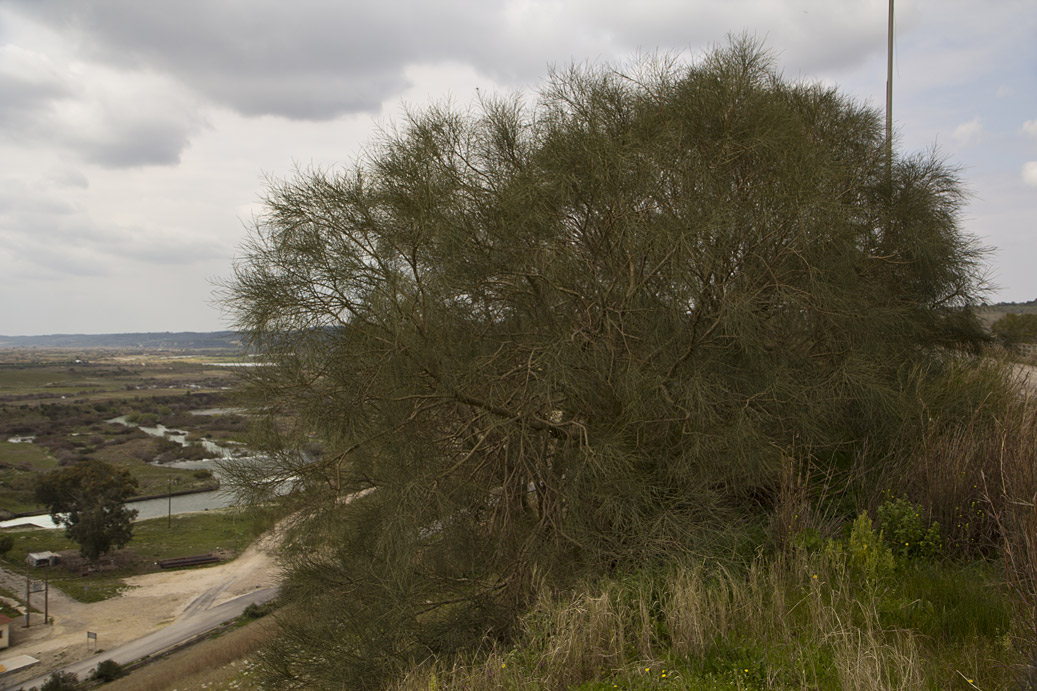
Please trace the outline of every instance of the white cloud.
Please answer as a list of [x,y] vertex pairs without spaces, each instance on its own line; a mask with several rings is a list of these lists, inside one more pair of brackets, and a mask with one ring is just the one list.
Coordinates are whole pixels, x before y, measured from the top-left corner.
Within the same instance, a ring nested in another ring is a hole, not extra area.
[[980,117],[976,116],[971,120],[957,126],[952,133],[952,137],[959,148],[970,146],[978,143],[983,134],[984,129]]
[[1022,133],[1032,138],[1037,139],[1037,119],[1025,121],[1021,128]]
[[1035,187],[1037,187],[1037,161],[1029,161],[1024,164],[1022,171],[1022,177],[1024,182],[1028,185]]

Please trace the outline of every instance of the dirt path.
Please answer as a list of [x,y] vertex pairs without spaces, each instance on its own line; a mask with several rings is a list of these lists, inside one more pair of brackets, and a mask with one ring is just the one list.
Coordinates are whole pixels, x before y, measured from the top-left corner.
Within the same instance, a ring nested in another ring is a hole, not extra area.
[[[212,567],[142,575],[126,579],[127,588],[119,597],[88,604],[78,602],[51,588],[49,612],[54,624],[44,626],[42,614],[32,616],[32,627],[25,629],[21,618],[11,624],[12,647],[0,652],[0,660],[18,655],[31,655],[42,662],[26,672],[32,676],[88,657],[95,652],[87,647],[86,631],[96,632],[98,649],[111,649],[141,637],[172,622],[184,612],[211,608],[245,593],[276,585],[279,580],[279,572],[270,550],[275,539],[268,534],[254,543],[235,560]],[[0,572],[0,579],[15,592],[24,592],[24,576]],[[34,605],[42,609],[42,595],[34,595]]]

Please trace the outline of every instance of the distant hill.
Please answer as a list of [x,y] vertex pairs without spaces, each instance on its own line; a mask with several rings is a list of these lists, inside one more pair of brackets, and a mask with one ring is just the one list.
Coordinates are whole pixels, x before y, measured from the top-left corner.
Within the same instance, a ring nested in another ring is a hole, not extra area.
[[1028,314],[1037,313],[1037,299],[1031,301],[1018,303],[1012,302],[1005,302],[988,305],[982,305],[977,310],[979,317],[988,328],[996,321],[1007,314]]
[[75,349],[98,348],[162,350],[241,350],[242,346],[240,335],[234,331],[222,331],[218,332],[173,332],[151,333],[95,334],[62,334],[31,336],[0,336],[0,348],[66,348]]

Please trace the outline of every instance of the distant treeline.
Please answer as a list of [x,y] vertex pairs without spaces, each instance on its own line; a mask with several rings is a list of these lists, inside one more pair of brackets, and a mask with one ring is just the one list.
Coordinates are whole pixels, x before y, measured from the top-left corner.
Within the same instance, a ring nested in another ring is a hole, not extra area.
[[61,334],[34,336],[0,336],[0,348],[103,348],[169,350],[192,350],[231,349],[240,350],[242,346],[240,336],[237,331],[221,331],[219,332],[176,332],[108,334]]

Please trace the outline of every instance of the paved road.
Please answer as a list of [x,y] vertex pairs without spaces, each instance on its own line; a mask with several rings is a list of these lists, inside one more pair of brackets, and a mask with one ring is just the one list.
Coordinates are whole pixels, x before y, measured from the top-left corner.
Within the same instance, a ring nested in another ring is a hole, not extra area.
[[[175,622],[146,636],[95,656],[61,668],[61,671],[76,673],[82,681],[96,668],[99,662],[109,659],[124,665],[167,649],[190,639],[240,615],[249,604],[266,602],[274,598],[279,591],[276,587],[259,589],[213,607],[211,605],[228,584],[222,584],[205,592],[189,605]],[[43,686],[54,670],[50,670],[45,675],[11,686],[5,686],[5,691]]]

